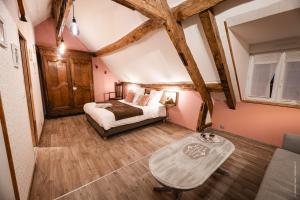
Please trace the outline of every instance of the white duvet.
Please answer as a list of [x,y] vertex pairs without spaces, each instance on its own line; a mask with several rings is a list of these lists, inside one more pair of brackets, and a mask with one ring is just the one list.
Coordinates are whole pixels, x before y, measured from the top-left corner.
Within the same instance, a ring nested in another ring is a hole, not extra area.
[[160,104],[153,105],[147,106],[140,106],[120,100],[120,102],[139,108],[143,110],[143,115],[128,118],[116,121],[115,118],[114,114],[106,109],[102,108],[98,108],[94,102],[85,104],[83,108],[85,112],[86,113],[90,115],[98,124],[106,130],[108,130],[111,128],[123,125],[130,124],[153,118],[162,117],[166,116],[166,109],[164,105]]

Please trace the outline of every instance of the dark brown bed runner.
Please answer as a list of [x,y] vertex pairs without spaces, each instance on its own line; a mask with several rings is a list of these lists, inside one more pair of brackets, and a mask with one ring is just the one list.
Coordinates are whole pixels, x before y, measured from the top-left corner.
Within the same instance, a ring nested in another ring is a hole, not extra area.
[[139,108],[120,102],[116,100],[111,100],[113,101],[108,101],[105,103],[111,103],[113,107],[105,108],[110,111],[115,115],[115,119],[118,120],[119,120],[123,119],[137,116],[142,115],[143,115],[143,110]]

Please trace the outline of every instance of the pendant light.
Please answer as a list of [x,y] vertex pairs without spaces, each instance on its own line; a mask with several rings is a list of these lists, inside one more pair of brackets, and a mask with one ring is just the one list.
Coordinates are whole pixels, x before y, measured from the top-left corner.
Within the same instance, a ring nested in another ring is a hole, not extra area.
[[79,28],[76,22],[75,15],[74,17],[75,13],[74,8],[75,0],[73,0],[73,6],[72,4],[73,8],[73,16],[72,21],[70,27],[70,29],[72,33],[74,36],[78,36],[80,32],[79,29]]
[[60,55],[63,55],[65,51],[65,44],[63,39],[62,37],[61,42],[59,46],[58,51]]

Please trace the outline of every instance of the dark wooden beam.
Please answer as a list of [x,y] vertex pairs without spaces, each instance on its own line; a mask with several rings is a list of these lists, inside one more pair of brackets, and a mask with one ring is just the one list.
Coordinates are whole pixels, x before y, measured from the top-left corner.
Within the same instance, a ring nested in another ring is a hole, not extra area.
[[201,20],[204,31],[214,59],[216,66],[221,82],[227,101],[229,108],[234,109],[235,109],[236,105],[236,101],[229,72],[228,67],[226,60],[224,51],[221,40],[219,34],[217,25],[215,21],[215,17],[212,11],[211,10],[207,10],[199,15]]
[[212,98],[211,98],[210,94],[207,89],[203,78],[196,63],[190,50],[186,42],[186,41],[182,26],[178,23],[177,22],[172,13],[166,1],[167,0],[160,0],[161,2],[161,12],[165,13],[166,19],[165,27],[170,38],[173,44],[176,49],[178,54],[187,70],[195,86],[195,89],[199,92],[201,96],[203,101],[206,103],[211,114],[212,114],[213,108]]
[[206,122],[206,120],[208,112],[208,107],[206,103],[202,103],[202,105],[201,105],[199,114],[198,118],[198,122],[197,129],[199,132],[203,131],[206,127],[205,128]]
[[164,20],[165,17],[163,15],[157,8],[157,1],[155,0],[146,0],[148,1],[142,0],[111,0],[122,5],[130,9],[139,11],[139,12],[148,17],[152,19],[157,19]]
[[17,0],[18,5],[20,14],[20,20],[24,22],[27,22],[27,20],[25,16],[25,10],[23,2],[23,0]]
[[221,84],[219,83],[206,83],[206,87],[209,92],[223,92],[223,88]]
[[225,0],[187,0],[185,1],[174,8],[172,9],[173,15],[176,19],[178,21],[182,21],[192,16],[210,8]]
[[52,4],[52,7],[54,18],[56,22],[56,35],[57,41],[60,41],[65,25],[67,19],[69,15],[70,10],[72,5],[72,0],[54,0]]
[[117,41],[97,51],[96,54],[97,56],[101,56],[106,55],[115,51],[123,48],[126,46],[139,40],[153,30],[163,26],[163,21],[159,20],[150,19],[139,26],[125,36],[120,39]]

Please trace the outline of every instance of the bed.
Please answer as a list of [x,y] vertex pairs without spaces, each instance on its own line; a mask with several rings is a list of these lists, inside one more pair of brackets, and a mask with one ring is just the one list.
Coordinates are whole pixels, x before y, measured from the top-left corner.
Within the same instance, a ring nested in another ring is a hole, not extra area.
[[111,101],[106,103],[113,103],[113,108],[115,104],[119,105],[123,104],[127,105],[129,110],[130,108],[142,111],[139,115],[131,117],[119,119],[117,115],[113,112],[106,108],[101,108],[97,107],[97,103],[93,102],[85,104],[83,108],[86,115],[87,119],[92,126],[96,129],[99,134],[105,138],[109,136],[129,130],[142,126],[156,122],[165,120],[166,116],[166,109],[165,105],[158,103],[152,104],[145,106],[140,106],[134,103],[130,103],[123,100],[119,100],[116,102]]

